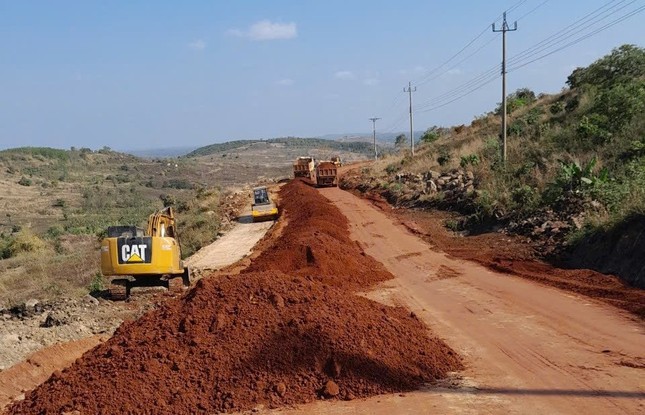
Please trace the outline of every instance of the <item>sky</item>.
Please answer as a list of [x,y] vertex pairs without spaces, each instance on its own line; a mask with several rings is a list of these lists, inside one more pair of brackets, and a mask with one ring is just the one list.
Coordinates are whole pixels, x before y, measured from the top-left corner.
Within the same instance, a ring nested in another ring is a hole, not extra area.
[[[231,140],[293,136],[310,137],[334,133],[369,132],[372,126],[369,117],[380,117],[376,128],[384,133],[408,130],[408,95],[402,91],[412,81],[415,130],[466,123],[494,108],[501,99],[501,79],[496,76],[501,58],[501,33],[493,33],[490,25],[507,9],[510,27],[519,18],[517,31],[507,33],[507,54],[510,60],[507,87],[509,92],[524,86],[538,92],[559,92],[565,85],[566,78],[575,67],[585,66],[624,43],[645,45],[645,13],[640,13],[570,47],[522,67],[518,66],[579,38],[645,5],[645,0],[498,0],[478,1],[388,0],[156,1],[18,1],[0,0],[0,149],[21,146],[82,147],[130,150],[206,145]],[[553,35],[596,10],[587,20],[545,43]],[[521,55],[524,50],[536,45],[544,49]]]

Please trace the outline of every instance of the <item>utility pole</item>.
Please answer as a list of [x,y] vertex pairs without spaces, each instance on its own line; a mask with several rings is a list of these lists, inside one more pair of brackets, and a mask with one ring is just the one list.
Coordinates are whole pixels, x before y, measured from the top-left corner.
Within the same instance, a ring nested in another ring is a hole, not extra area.
[[378,160],[377,146],[376,143],[376,133],[375,124],[377,120],[382,119],[380,118],[374,117],[372,118],[368,118],[372,121],[373,125],[373,136],[374,150],[374,154],[375,160]]
[[506,12],[504,12],[502,25],[500,29],[495,29],[495,23],[492,24],[492,28],[493,32],[502,32],[502,67],[501,71],[502,75],[502,148],[502,158],[505,165],[507,158],[507,118],[506,95],[506,32],[511,31],[517,31],[517,21],[515,21],[513,29],[510,29],[506,19]]
[[416,92],[417,88],[412,89],[411,84],[411,82],[409,82],[408,89],[404,88],[404,92],[408,92],[409,94],[409,105],[410,125],[410,129],[411,151],[411,155],[414,156],[414,143],[413,120],[413,113],[412,96],[412,92]]

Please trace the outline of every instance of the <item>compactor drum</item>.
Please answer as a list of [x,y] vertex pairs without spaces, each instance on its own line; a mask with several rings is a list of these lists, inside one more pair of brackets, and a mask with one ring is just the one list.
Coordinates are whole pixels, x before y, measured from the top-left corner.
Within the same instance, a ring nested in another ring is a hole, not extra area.
[[123,300],[129,296],[131,288],[135,286],[164,286],[173,291],[181,291],[183,287],[190,285],[190,273],[188,268],[183,266],[173,209],[169,207],[149,216],[147,231],[133,226],[113,226],[108,228],[108,234],[101,244],[101,270],[104,276],[111,278],[110,295],[112,299]]

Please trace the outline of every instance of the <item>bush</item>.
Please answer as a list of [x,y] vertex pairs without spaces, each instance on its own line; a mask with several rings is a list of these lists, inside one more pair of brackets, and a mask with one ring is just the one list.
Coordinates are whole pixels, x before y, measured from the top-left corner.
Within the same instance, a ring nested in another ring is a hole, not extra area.
[[11,236],[8,243],[5,248],[4,258],[13,257],[22,253],[34,252],[39,251],[44,249],[46,245],[42,240],[34,234],[27,228],[23,228],[18,232]]
[[165,188],[184,189],[193,189],[194,185],[187,180],[185,179],[171,179],[163,182],[165,183],[161,186]]
[[391,164],[387,166],[385,170],[387,174],[391,175],[397,172],[401,169],[401,167],[395,164]]
[[438,155],[437,162],[438,162],[440,166],[444,166],[448,164],[452,160],[452,156],[448,149],[446,148],[442,148],[439,152],[439,157]]
[[101,293],[106,288],[107,282],[104,278],[101,272],[97,271],[89,284],[88,289],[90,295],[97,295]]
[[565,105],[563,101],[556,101],[558,102],[554,102],[550,107],[550,112],[552,115],[556,115],[560,113],[564,110]]
[[23,176],[18,182],[19,185],[26,186],[31,186],[32,184],[32,180],[27,178]]
[[480,161],[478,156],[475,154],[470,154],[472,155],[462,156],[461,158],[460,165],[463,169],[469,165],[473,165],[472,166],[478,165]]

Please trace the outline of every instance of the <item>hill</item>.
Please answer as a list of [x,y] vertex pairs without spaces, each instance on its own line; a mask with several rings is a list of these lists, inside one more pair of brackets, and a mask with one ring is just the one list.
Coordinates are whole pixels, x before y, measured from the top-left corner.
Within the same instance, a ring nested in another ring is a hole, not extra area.
[[3,213],[0,219],[0,308],[19,303],[29,298],[46,299],[85,294],[92,289],[99,289],[103,283],[99,271],[97,242],[109,225],[144,225],[150,213],[166,204],[174,204],[179,214],[183,254],[187,255],[216,238],[220,225],[220,200],[222,193],[209,178],[209,165],[181,159],[148,160],[113,151],[107,148],[96,151],[85,148],[68,150],[27,147],[0,151],[0,209]]
[[340,152],[349,152],[363,154],[371,154],[373,151],[373,146],[366,142],[340,142],[318,138],[283,137],[264,140],[238,140],[221,143],[217,143],[199,148],[187,154],[186,157],[197,157],[204,156],[236,150],[242,150],[254,145],[261,145],[277,147],[296,148],[302,151],[313,149]]
[[645,246],[639,237],[643,232],[645,209],[645,49],[632,45],[624,45],[585,68],[577,68],[567,79],[568,88],[555,95],[536,94],[526,87],[508,95],[508,161],[502,161],[499,137],[501,106],[467,125],[445,128],[431,127],[422,137],[417,155],[413,159],[407,152],[388,158],[349,181],[344,186],[382,193],[392,203],[409,206],[441,208],[460,212],[462,217],[447,224],[455,230],[472,233],[501,228],[506,232],[528,236],[536,242],[542,255],[565,258],[569,263],[619,275],[635,285],[645,286],[645,261],[632,261],[645,256]]

